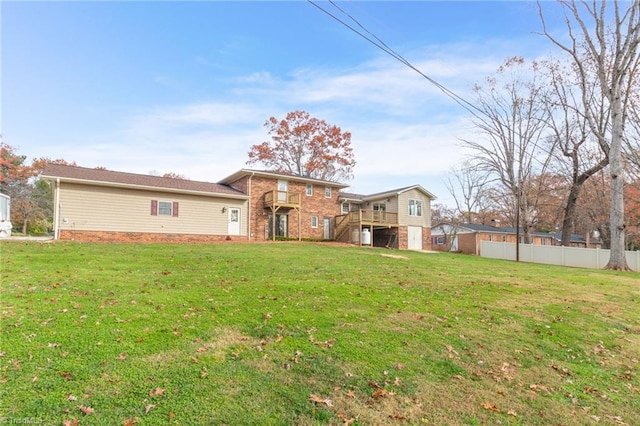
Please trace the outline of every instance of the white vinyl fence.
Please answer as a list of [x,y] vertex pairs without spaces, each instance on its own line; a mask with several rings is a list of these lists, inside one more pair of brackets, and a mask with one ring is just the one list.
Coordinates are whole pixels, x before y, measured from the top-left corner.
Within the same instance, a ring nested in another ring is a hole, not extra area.
[[[576,267],[597,269],[601,269],[605,267],[609,260],[610,252],[608,249],[593,249],[559,246],[547,246],[527,244],[520,244],[519,251],[519,255],[520,261],[527,262]],[[512,260],[516,260],[516,244],[503,242],[481,241],[481,256],[490,258]],[[640,272],[640,251],[625,251],[628,265],[633,271]]]

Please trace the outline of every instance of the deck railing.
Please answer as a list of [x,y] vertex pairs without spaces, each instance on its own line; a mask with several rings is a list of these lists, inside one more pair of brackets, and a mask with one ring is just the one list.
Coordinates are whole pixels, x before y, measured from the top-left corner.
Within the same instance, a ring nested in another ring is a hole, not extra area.
[[294,207],[299,207],[301,203],[301,193],[291,193],[287,191],[282,191],[274,190],[269,192],[265,193],[264,197],[265,207],[281,206]]
[[335,217],[335,239],[339,241],[351,241],[351,235],[354,229],[358,232],[365,226],[398,226],[398,214],[379,210],[359,210]]

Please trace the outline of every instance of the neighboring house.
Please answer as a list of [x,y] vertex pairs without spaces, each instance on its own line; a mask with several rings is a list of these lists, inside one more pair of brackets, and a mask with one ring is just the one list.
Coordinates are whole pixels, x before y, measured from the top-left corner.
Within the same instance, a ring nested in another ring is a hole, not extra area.
[[6,194],[0,193],[0,238],[10,237],[11,235],[12,228],[10,211],[11,201],[10,197]]
[[[468,254],[480,255],[481,241],[485,241],[506,242],[515,243],[517,236],[516,229],[511,227],[502,227],[468,223],[456,225],[448,223],[442,223],[433,227],[431,234],[431,243],[433,250],[458,252]],[[558,235],[553,233],[535,232],[531,232],[531,243],[535,245],[559,245]],[[580,240],[584,241],[584,238],[577,236],[572,236],[572,243],[579,245]],[[520,235],[520,243],[524,242],[524,234],[521,230]],[[592,242],[590,246],[595,247]]]
[[202,182],[53,164],[48,164],[41,177],[51,182],[54,195],[54,234],[56,239],[87,241],[209,241],[230,240],[257,241],[274,240],[278,237],[301,239],[336,240],[352,243],[420,250],[430,248],[430,203],[435,197],[419,185],[367,196],[341,193],[349,185],[267,171],[242,169],[216,183]]
[[431,202],[436,197],[419,185],[406,187],[369,195],[345,193],[340,193],[340,215],[336,217],[336,225],[335,240],[344,242],[402,249],[419,250],[431,249]]

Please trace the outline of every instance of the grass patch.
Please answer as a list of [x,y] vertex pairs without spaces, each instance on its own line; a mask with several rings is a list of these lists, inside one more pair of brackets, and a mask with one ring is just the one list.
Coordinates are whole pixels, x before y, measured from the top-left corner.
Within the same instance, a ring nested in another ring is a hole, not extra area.
[[43,424],[290,424],[525,424],[529,425],[638,424],[640,420],[640,275],[508,262],[458,255],[405,252],[292,242],[258,244],[163,245],[2,242],[0,373],[0,418],[12,423],[32,419]]

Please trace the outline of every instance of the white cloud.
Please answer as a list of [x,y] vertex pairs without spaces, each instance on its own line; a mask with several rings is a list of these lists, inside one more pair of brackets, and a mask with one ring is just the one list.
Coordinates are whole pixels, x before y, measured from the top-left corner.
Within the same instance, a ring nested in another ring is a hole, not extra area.
[[[73,151],[55,155],[74,159],[81,165],[105,166],[110,169],[143,173],[155,170],[161,173],[175,172],[196,180],[216,181],[246,166],[247,153],[252,145],[269,139],[263,123],[270,116],[282,117],[287,112],[303,108],[318,117],[352,132],[352,141],[357,163],[354,190],[367,193],[419,183],[446,201],[446,194],[442,182],[445,175],[461,158],[460,138],[469,137],[472,133],[463,108],[416,72],[390,58],[382,57],[349,69],[318,68],[293,70],[288,76],[275,76],[265,71],[258,71],[237,78],[215,97],[208,101],[165,106],[135,111],[110,133],[88,141],[81,147],[74,146]],[[470,96],[471,85],[494,71],[504,58],[486,55],[486,51],[498,51],[494,46],[457,45],[426,49],[420,52],[412,52],[413,56],[422,55],[412,62],[425,73],[461,96]]]

